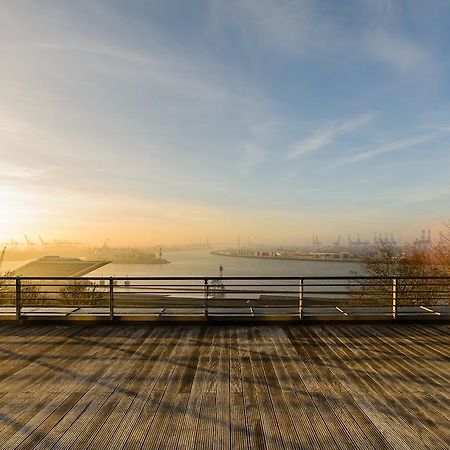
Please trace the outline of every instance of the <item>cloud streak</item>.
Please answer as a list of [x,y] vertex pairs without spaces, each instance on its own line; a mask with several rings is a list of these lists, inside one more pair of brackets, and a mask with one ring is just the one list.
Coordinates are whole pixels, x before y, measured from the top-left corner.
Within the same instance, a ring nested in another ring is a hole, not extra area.
[[329,126],[317,132],[309,137],[294,144],[289,152],[284,158],[288,160],[297,158],[309,153],[317,151],[332,144],[339,136],[347,134],[367,124],[373,120],[374,116],[373,114],[366,114],[352,118],[344,122]]
[[387,153],[405,150],[422,145],[423,144],[429,143],[443,136],[442,132],[437,133],[431,133],[395,140],[371,149],[362,151],[358,153],[337,160],[325,168],[329,169],[344,166],[368,160]]
[[395,69],[402,70],[411,70],[416,68],[425,66],[430,67],[432,63],[431,59],[422,47],[410,39],[408,39],[404,36],[397,35],[381,30],[368,36],[366,47],[370,55],[380,61],[388,64]]

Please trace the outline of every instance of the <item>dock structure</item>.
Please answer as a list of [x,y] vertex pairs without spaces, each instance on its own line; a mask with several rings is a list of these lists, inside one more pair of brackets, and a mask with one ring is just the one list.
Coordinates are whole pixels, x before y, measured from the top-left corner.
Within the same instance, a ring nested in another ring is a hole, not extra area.
[[391,323],[322,325],[277,324],[180,325],[120,324],[115,326],[98,324],[56,326],[50,323],[21,326],[15,323],[0,325],[0,448],[4,450],[35,449],[303,449],[411,449],[450,449],[450,327],[448,323]]

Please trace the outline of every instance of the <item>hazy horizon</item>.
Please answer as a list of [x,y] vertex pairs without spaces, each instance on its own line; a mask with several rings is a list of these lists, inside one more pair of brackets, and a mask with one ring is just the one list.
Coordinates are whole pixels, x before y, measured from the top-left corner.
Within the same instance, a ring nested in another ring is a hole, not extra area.
[[340,235],[372,239],[373,233],[393,233],[398,240],[413,241],[423,229],[432,229],[435,235],[449,216],[450,182],[450,86],[449,79],[450,3],[439,0],[434,2],[375,0],[351,1],[202,0],[194,1],[30,1],[3,1],[0,16],[0,242],[29,238],[64,239],[100,244],[107,238],[114,245],[162,245],[213,242],[251,241],[270,244],[308,244],[316,233],[322,241],[333,242]]

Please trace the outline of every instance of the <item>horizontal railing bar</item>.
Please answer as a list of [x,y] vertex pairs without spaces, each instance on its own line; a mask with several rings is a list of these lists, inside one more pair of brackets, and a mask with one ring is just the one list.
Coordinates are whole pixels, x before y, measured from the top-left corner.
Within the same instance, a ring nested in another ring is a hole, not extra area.
[[401,280],[450,280],[450,276],[365,276],[259,276],[225,276],[221,277],[217,276],[202,276],[164,277],[127,277],[117,276],[111,277],[77,277],[45,276],[41,277],[37,276],[6,276],[0,278],[6,280],[14,280],[18,278],[22,280],[102,280],[109,281],[111,278],[118,281],[149,280],[206,280],[280,280],[353,280],[390,280],[394,278]]
[[16,320],[21,321],[23,316],[77,315],[80,308],[88,314],[108,317],[112,322],[116,315],[125,316],[136,311],[140,314],[153,314],[152,309],[159,315],[173,316],[203,312],[202,316],[208,319],[208,308],[221,314],[231,307],[230,317],[239,314],[255,316],[256,311],[292,316],[302,320],[305,310],[307,315],[324,315],[339,316],[339,312],[348,316],[369,313],[397,318],[397,313],[414,317],[420,315],[448,317],[450,308],[450,276],[346,276],[296,276],[241,276],[219,277],[213,276],[147,277],[0,277],[0,305],[13,307]]

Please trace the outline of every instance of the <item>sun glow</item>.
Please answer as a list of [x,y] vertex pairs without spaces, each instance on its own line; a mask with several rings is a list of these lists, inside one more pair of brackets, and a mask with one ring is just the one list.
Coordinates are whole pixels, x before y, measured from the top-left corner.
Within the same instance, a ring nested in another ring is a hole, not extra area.
[[9,239],[17,233],[17,227],[22,228],[24,223],[29,222],[33,219],[31,214],[35,214],[39,209],[39,204],[36,200],[35,195],[31,192],[13,185],[9,185],[5,183],[0,183],[0,203],[1,207],[0,224],[0,239],[3,240]]

